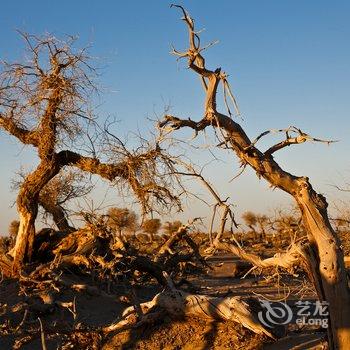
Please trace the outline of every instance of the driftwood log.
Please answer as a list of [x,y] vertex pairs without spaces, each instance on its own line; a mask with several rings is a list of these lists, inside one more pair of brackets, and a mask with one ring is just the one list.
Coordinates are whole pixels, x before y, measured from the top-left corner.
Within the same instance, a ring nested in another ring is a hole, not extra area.
[[169,277],[165,275],[167,285],[164,291],[156,295],[151,301],[139,304],[138,306],[132,306],[125,309],[121,320],[107,327],[103,328],[103,332],[107,333],[121,331],[133,327],[137,327],[156,320],[166,313],[172,317],[177,318],[193,316],[210,321],[217,320],[225,321],[230,320],[236,322],[258,334],[267,336],[273,339],[275,338],[271,331],[261,324],[256,315],[256,307],[258,302],[251,299],[246,299],[239,297],[228,297],[224,298],[205,296],[207,295],[190,294],[175,288]]

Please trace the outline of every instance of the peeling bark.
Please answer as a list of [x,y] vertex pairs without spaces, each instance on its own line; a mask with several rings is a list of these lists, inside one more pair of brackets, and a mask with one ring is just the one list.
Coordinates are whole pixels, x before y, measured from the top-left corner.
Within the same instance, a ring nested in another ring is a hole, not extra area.
[[17,206],[19,214],[20,223],[15,245],[12,252],[14,260],[13,265],[13,273],[17,274],[20,270],[26,257],[30,262],[35,234],[35,222],[38,212],[38,199],[40,191],[45,185],[48,182],[58,173],[59,168],[53,163],[49,161],[42,161],[36,170],[27,176],[20,189],[17,200]]
[[274,159],[272,153],[292,144],[300,144],[309,139],[319,141],[300,131],[300,137],[291,139],[287,134],[287,141],[270,147],[265,153],[256,148],[255,143],[259,138],[268,133],[264,133],[252,143],[240,125],[227,116],[217,111],[216,102],[217,87],[221,81],[227,88],[226,74],[219,68],[213,71],[205,68],[205,61],[201,54],[199,34],[195,32],[193,21],[188,14],[181,6],[178,6],[184,15],[184,20],[188,28],[190,39],[190,49],[184,53],[173,52],[179,56],[188,58],[189,67],[199,75],[206,83],[205,89],[206,95],[204,106],[204,117],[198,122],[188,119],[182,119],[168,114],[158,125],[163,128],[169,126],[173,129],[178,129],[184,127],[189,127],[198,132],[209,126],[216,128],[223,140],[221,144],[234,151],[243,164],[249,164],[256,172],[258,177],[262,177],[274,187],[278,188],[290,194],[298,204],[302,214],[302,218],[308,234],[309,241],[314,247],[318,260],[318,271],[314,270],[314,280],[318,281],[317,285],[320,289],[319,294],[329,305],[330,318],[329,343],[331,349],[340,349],[344,350],[350,348],[350,298],[343,254],[336,234],[329,222],[327,211],[327,203],[324,197],[316,193],[313,189],[307,178],[295,176],[283,170]]
[[244,299],[240,297],[231,297],[223,298],[211,297],[202,295],[191,294],[175,289],[166,290],[156,295],[151,301],[140,304],[142,315],[138,319],[136,313],[136,308],[132,306],[124,310],[122,320],[110,326],[103,328],[104,333],[119,331],[132,327],[136,327],[159,318],[165,312],[174,317],[197,317],[208,320],[220,320],[225,321],[230,320],[236,322],[258,334],[267,336],[273,339],[275,338],[271,331],[261,324],[252,310],[248,299]]

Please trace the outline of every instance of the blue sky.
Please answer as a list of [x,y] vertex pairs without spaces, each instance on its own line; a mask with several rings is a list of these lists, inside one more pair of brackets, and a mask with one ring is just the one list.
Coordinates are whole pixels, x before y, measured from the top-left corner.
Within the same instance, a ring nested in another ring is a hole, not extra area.
[[[196,20],[197,29],[206,28],[202,35],[202,43],[218,39],[220,43],[206,52],[207,63],[210,68],[222,67],[228,74],[243,117],[242,125],[252,139],[263,130],[295,125],[317,137],[336,139],[341,141],[329,147],[322,144],[306,144],[281,151],[276,157],[287,170],[297,175],[309,176],[315,188],[329,197],[331,203],[337,199],[347,201],[346,195],[335,192],[330,184],[341,184],[350,178],[349,141],[350,124],[348,103],[350,88],[350,21],[350,1],[280,1],[276,0],[228,1],[183,1],[182,3]],[[37,34],[49,32],[59,37],[70,34],[79,36],[78,46],[91,45],[91,52],[100,68],[100,84],[103,88],[101,115],[112,114],[120,120],[118,133],[122,136],[129,130],[152,128],[146,119],[162,112],[164,105],[169,103],[172,107],[171,113],[185,117],[199,118],[202,112],[203,96],[197,77],[169,54],[171,43],[180,49],[186,47],[187,36],[178,11],[170,9],[168,1],[40,1],[3,1],[0,16],[1,34],[0,38],[1,58],[11,60],[23,58],[23,44],[15,29]],[[264,181],[259,182],[251,171],[232,183],[228,182],[238,170],[238,164],[233,155],[221,151],[220,157],[226,162],[207,167],[206,174],[225,196],[230,195],[238,213],[248,209],[264,212],[289,203],[288,197],[278,191],[271,191]],[[29,167],[37,162],[32,150],[22,148],[15,140],[0,131],[2,170],[0,177],[1,209],[0,232],[6,232],[9,221],[16,216],[15,210],[8,207],[15,201],[15,194],[9,191],[9,182],[14,173],[22,165]],[[191,213],[204,216],[208,213],[203,206],[191,203]],[[198,157],[198,162],[205,162],[206,154],[204,150]],[[103,193],[109,189],[104,185],[99,192]],[[115,192],[110,197],[118,201]]]

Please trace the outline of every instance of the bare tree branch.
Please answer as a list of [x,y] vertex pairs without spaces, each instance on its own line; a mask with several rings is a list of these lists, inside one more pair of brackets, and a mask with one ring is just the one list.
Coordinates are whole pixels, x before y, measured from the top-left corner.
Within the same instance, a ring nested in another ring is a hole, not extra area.
[[[184,10],[180,7],[189,31],[189,48],[183,57],[188,57],[188,67],[198,74],[207,84],[203,116],[200,121],[187,120],[172,116],[166,115],[159,125],[161,127],[177,129],[188,126],[198,132],[211,125],[218,130],[217,137],[221,138],[220,143],[233,150],[241,161],[243,165],[248,164],[255,170],[258,176],[268,181],[272,187],[278,188],[288,193],[294,198],[300,209],[311,246],[309,257],[314,261],[320,261],[312,265],[311,275],[319,296],[323,300],[328,301],[330,314],[329,341],[330,347],[346,349],[350,343],[350,333],[347,329],[350,322],[350,295],[348,287],[343,254],[341,250],[339,240],[329,221],[327,211],[328,204],[325,198],[314,191],[307,177],[297,177],[283,170],[273,158],[273,153],[291,144],[299,144],[308,140],[328,143],[332,142],[313,138],[301,132],[295,138],[291,138],[287,135],[285,140],[272,147],[265,152],[260,151],[251,141],[241,126],[230,118],[217,110],[216,97],[218,86],[226,78],[226,74],[222,73],[221,68],[213,70],[206,68],[200,54],[200,41],[193,42],[195,32],[193,22]],[[265,132],[259,138],[269,133]],[[196,57],[200,57],[199,62]],[[349,305],[345,309],[344,305]]]

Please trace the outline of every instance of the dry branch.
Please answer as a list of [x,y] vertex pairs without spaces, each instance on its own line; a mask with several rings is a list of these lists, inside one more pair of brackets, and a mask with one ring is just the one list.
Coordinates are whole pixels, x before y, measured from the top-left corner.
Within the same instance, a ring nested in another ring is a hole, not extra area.
[[279,267],[291,271],[294,267],[299,266],[304,258],[302,247],[298,244],[293,243],[287,251],[283,253],[277,253],[272,257],[267,258],[263,259],[256,254],[248,253],[242,248],[230,243],[223,243],[218,240],[214,240],[214,248],[228,252],[229,252],[242,259],[251,263],[253,266],[264,269],[264,268]]
[[[206,68],[202,58],[199,39],[193,44],[193,38],[197,38],[198,34],[194,35],[195,32],[192,19],[188,19],[189,15],[180,7],[184,15],[189,33],[189,49],[181,57],[188,57],[188,67],[198,74],[207,84],[203,118],[197,122],[190,119],[183,119],[170,115],[165,115],[159,126],[176,130],[187,126],[198,132],[211,125],[220,131],[216,134],[226,146],[234,151],[243,164],[248,164],[255,170],[258,176],[263,178],[269,182],[271,186],[278,188],[290,194],[294,198],[300,209],[309,240],[319,260],[319,268],[313,271],[314,280],[320,281],[315,286],[320,288],[319,293],[321,300],[329,301],[330,320],[329,343],[331,349],[347,349],[350,344],[350,295],[348,286],[343,254],[341,250],[339,241],[328,219],[326,198],[315,192],[310,183],[308,178],[295,176],[283,170],[272,156],[273,152],[294,143],[302,143],[311,137],[301,132],[294,140],[287,135],[286,140],[274,146],[264,153],[254,145],[240,125],[229,117],[217,111],[216,96],[218,87],[226,75],[220,69],[212,70]],[[318,139],[310,138],[314,141],[319,141]]]
[[[185,176],[191,176],[197,178],[209,192],[212,196],[216,202],[213,207],[213,211],[210,226],[209,232],[209,236],[210,244],[213,245],[213,228],[216,214],[218,207],[222,210],[221,214],[220,227],[219,231],[217,235],[218,240],[224,233],[227,221],[230,220],[230,231],[233,232],[233,225],[237,227],[237,223],[235,221],[234,214],[229,203],[228,204],[229,197],[223,200],[211,184],[204,177],[201,172],[196,171],[192,165],[182,162],[179,164],[189,172],[176,172],[180,175]],[[235,243],[239,246],[238,242]]]
[[[181,203],[177,194],[172,189],[174,184],[180,184],[175,177],[167,174],[174,174],[171,156],[161,148],[158,141],[149,142],[141,138],[143,143],[134,150],[128,150],[124,143],[110,131],[108,122],[103,130],[97,126],[95,118],[89,107],[91,95],[97,91],[93,81],[95,71],[90,64],[90,60],[85,49],[78,51],[73,48],[74,38],[69,38],[67,42],[63,42],[50,35],[42,37],[21,33],[26,43],[31,63],[12,63],[2,62],[2,68],[0,72],[0,127],[26,145],[35,146],[40,162],[36,169],[26,176],[20,187],[17,199],[17,206],[20,222],[16,243],[12,252],[14,257],[13,274],[18,274],[26,261],[31,260],[35,233],[35,223],[38,213],[38,202],[52,213],[62,229],[71,230],[59,206],[48,205],[47,201],[40,200],[40,192],[66,167],[74,167],[91,174],[95,174],[111,182],[121,189],[129,188],[140,203],[143,214],[161,209],[175,207],[181,210]],[[103,160],[96,155],[98,146],[104,153]],[[94,129],[95,135],[88,135],[90,128]],[[86,143],[90,152],[83,152]]]

